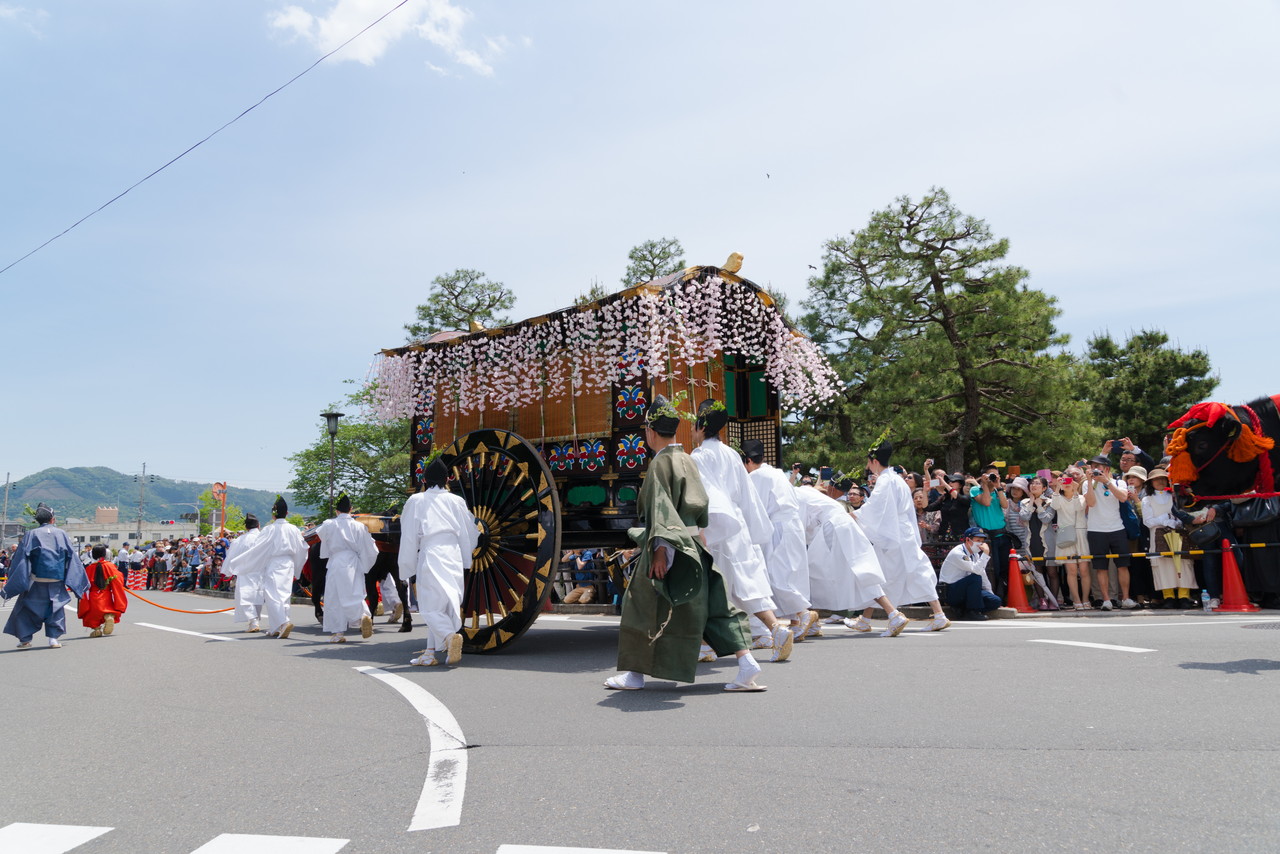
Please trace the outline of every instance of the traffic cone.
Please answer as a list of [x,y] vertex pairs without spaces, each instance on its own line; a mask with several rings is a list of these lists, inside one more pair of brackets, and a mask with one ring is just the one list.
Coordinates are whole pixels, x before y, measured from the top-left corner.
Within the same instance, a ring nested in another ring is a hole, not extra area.
[[1020,613],[1035,613],[1034,609],[1029,606],[1021,574],[1020,562],[1016,550],[1011,548],[1009,557],[1006,606],[1014,608]]
[[170,571],[166,573],[166,577],[165,584],[163,588],[163,592],[173,592],[175,584],[174,574]]
[[1251,613],[1261,610],[1249,601],[1231,544],[1225,538],[1222,542],[1222,586],[1223,594],[1220,607],[1216,611],[1220,613]]

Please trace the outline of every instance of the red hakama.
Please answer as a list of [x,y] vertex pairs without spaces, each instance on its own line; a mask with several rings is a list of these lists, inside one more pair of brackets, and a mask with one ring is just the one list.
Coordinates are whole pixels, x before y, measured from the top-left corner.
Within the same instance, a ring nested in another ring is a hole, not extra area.
[[[106,615],[110,614],[117,623],[127,608],[127,596],[122,576],[113,563],[103,560],[88,565],[85,570],[89,580],[89,589],[87,594],[81,598],[78,605],[77,614],[86,628],[95,629],[102,627]],[[100,588],[99,578],[101,573],[105,573],[107,580],[106,590]]]

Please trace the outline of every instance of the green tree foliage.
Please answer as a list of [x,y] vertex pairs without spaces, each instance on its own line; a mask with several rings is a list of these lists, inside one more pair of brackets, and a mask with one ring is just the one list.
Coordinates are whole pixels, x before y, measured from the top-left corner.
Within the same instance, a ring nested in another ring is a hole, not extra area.
[[664,237],[656,240],[648,240],[632,248],[628,254],[629,263],[621,280],[623,287],[631,287],[682,270],[687,266],[684,259],[684,249],[678,239]]
[[[199,531],[202,536],[213,532],[213,522],[218,519],[221,509],[220,502],[214,497],[211,489],[207,489],[200,493],[197,499],[200,509],[199,514],[200,518]],[[228,503],[226,507],[226,518],[223,524],[227,530],[236,532],[244,530],[245,511],[236,504]]]
[[1170,345],[1168,334],[1157,330],[1142,330],[1132,334],[1123,345],[1115,341],[1108,332],[1091,336],[1085,356],[1089,372],[1082,390],[1086,399],[1092,403],[1097,420],[1104,433],[1103,439],[1129,438],[1157,459],[1168,424],[1185,413],[1191,405],[1209,398],[1219,381],[1212,373],[1208,354],[1201,350],[1184,351]]
[[488,327],[501,326],[511,321],[505,313],[515,305],[515,296],[504,284],[487,280],[483,272],[467,269],[458,269],[433,279],[427,302],[416,307],[417,322],[405,325],[409,342],[420,341],[439,331],[452,330],[469,331],[473,323]]
[[1071,356],[1057,352],[1068,340],[1053,327],[1059,311],[1054,298],[1025,284],[1027,270],[1004,263],[1009,241],[995,238],[985,222],[956,210],[945,190],[935,188],[917,202],[905,196],[873,215],[865,229],[826,242],[823,273],[810,279],[801,326],[826,350],[845,383],[845,393],[790,430],[795,460],[835,465],[849,471],[862,469],[869,444],[888,427],[902,464],[916,469],[927,454],[953,472],[999,457],[1013,457],[1025,466],[1054,463],[1095,445],[1086,403],[1072,397],[1077,368]]
[[597,280],[593,279],[590,288],[575,299],[575,305],[581,306],[601,299],[613,293]]
[[[357,512],[381,512],[404,503],[407,496],[410,453],[410,427],[408,419],[385,424],[343,419],[334,440],[334,496],[347,492]],[[315,443],[287,458],[294,464],[294,476],[289,486],[298,502],[318,509],[315,519],[329,518],[330,440],[324,424],[319,423]],[[348,397],[348,404],[358,404],[359,393]]]

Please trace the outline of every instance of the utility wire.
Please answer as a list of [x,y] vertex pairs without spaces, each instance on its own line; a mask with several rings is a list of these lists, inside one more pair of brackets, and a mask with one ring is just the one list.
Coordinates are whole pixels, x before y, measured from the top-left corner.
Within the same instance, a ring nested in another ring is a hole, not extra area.
[[332,50],[320,57],[302,71],[221,126],[170,160],[46,241],[4,267],[0,269],[0,275],[38,252],[125,196],[131,191],[166,169],[260,106],[269,99],[283,90],[308,73],[325,60],[341,50],[410,1],[401,0],[395,6]]

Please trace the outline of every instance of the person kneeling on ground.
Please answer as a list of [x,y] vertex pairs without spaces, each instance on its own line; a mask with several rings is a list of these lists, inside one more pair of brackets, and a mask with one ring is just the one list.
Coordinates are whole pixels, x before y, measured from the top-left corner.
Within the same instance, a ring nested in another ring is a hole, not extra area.
[[962,542],[948,553],[941,567],[939,580],[947,585],[946,594],[947,604],[964,610],[960,620],[988,620],[987,613],[1001,607],[1001,601],[990,589],[986,568],[990,555],[987,531],[975,526],[967,529],[964,533]]
[[116,625],[127,608],[128,603],[123,579],[116,565],[107,560],[107,547],[100,545],[94,545],[91,552],[92,562],[86,569],[89,586],[87,592],[79,600],[77,614],[85,627],[91,630],[90,637],[99,637],[112,634]]

